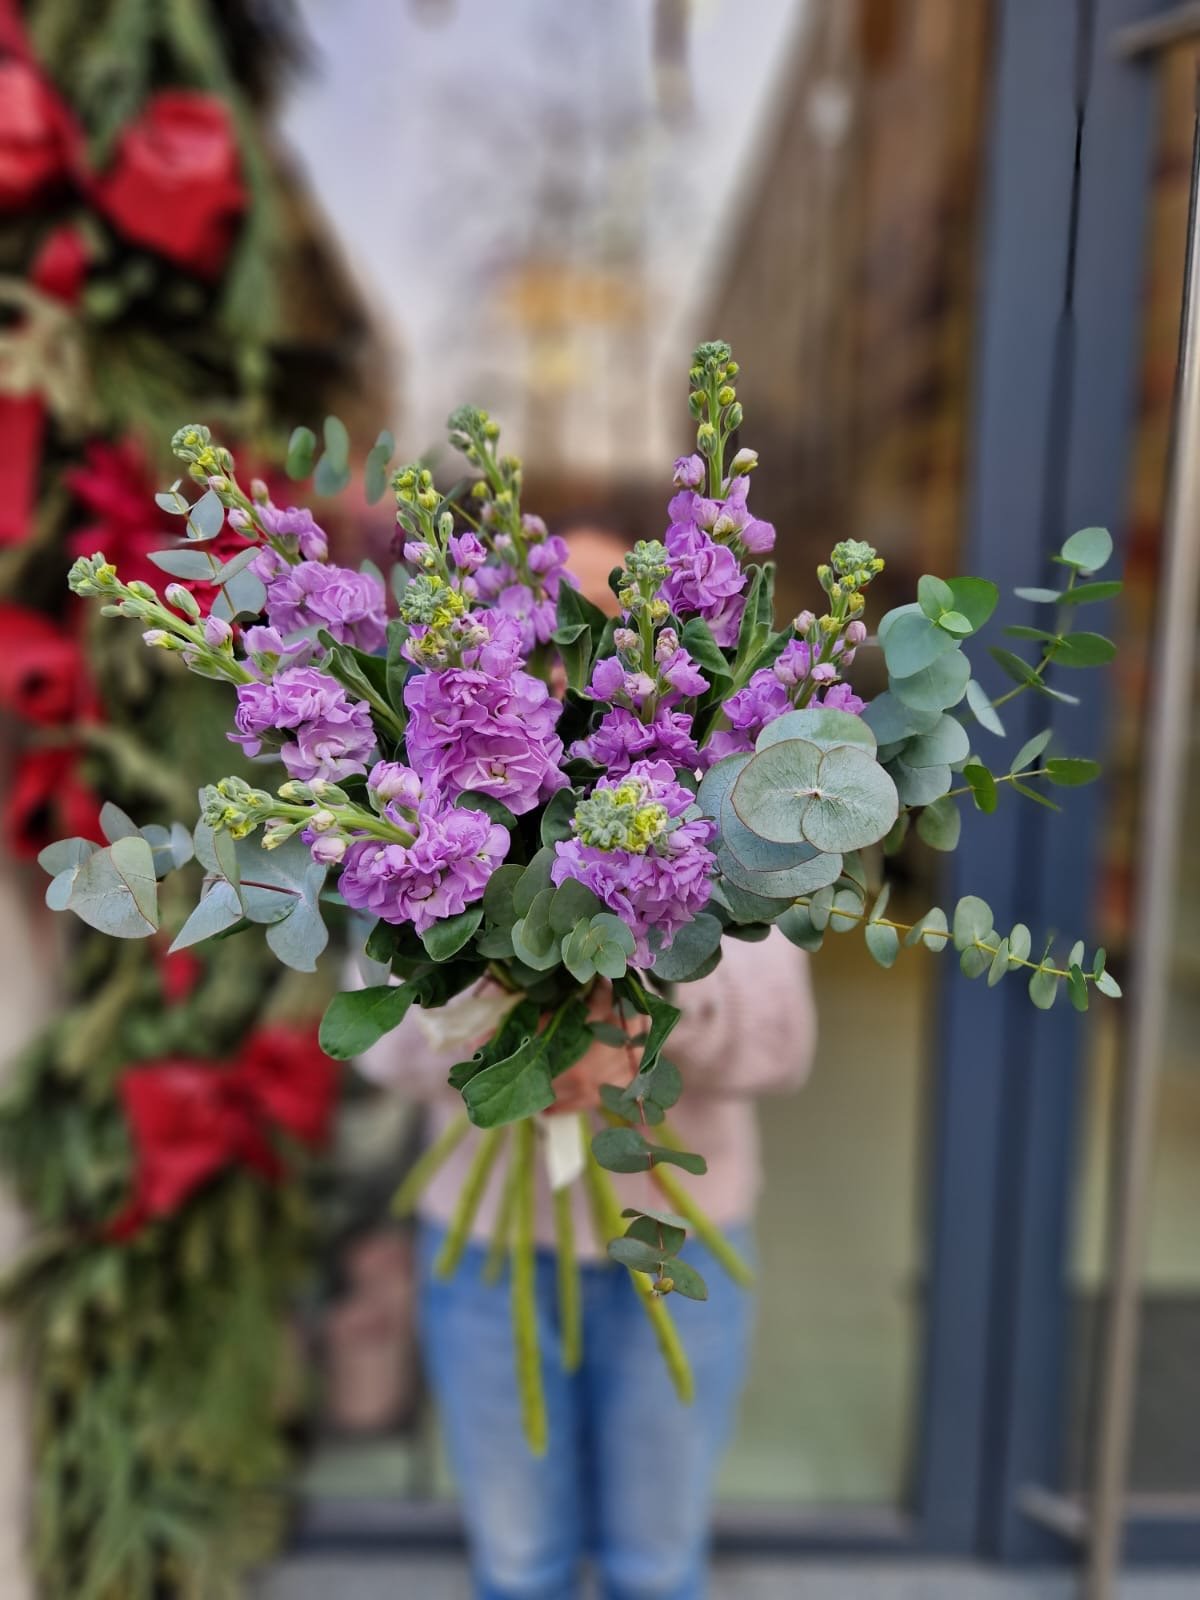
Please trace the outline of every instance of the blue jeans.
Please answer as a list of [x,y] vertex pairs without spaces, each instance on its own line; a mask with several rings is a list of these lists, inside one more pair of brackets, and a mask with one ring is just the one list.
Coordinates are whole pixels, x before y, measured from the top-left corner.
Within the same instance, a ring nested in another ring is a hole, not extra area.
[[[486,1249],[472,1243],[452,1279],[434,1280],[431,1269],[445,1231],[426,1221],[420,1238],[421,1328],[427,1370],[462,1500],[478,1600],[575,1600],[584,1556],[594,1556],[604,1600],[701,1600],[706,1588],[708,1525],[714,1479],[741,1387],[752,1317],[752,1297],[732,1283],[704,1248],[690,1240],[682,1253],[705,1275],[710,1299],[700,1304],[673,1294],[669,1303],[694,1370],[696,1400],[686,1407],[675,1396],[649,1322],[623,1268],[593,1263],[581,1267],[584,1358],[580,1371],[567,1376],[560,1363],[554,1256],[542,1250],[537,1259],[537,1300],[549,1437],[546,1455],[535,1458],[524,1442],[514,1373],[507,1276],[494,1286],[482,1281]],[[739,1248],[749,1249],[749,1229],[730,1233]]]

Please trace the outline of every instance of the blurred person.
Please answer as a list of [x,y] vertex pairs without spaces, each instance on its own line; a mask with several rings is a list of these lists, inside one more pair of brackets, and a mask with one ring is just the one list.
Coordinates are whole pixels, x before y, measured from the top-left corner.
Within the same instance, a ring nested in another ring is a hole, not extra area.
[[[452,1277],[433,1274],[474,1153],[469,1136],[434,1176],[419,1204],[418,1311],[422,1348],[461,1500],[478,1600],[571,1600],[580,1593],[585,1560],[595,1561],[603,1600],[698,1600],[705,1594],[710,1517],[716,1473],[735,1417],[749,1350],[754,1300],[692,1236],[681,1253],[707,1280],[707,1302],[670,1296],[670,1308],[693,1370],[696,1399],[688,1406],[677,1398],[648,1320],[625,1269],[613,1266],[594,1232],[581,1183],[573,1184],[574,1231],[581,1278],[583,1357],[577,1372],[562,1370],[551,1192],[546,1170],[538,1170],[536,1219],[538,1328],[548,1425],[548,1450],[537,1458],[525,1443],[515,1374],[507,1271],[490,1279],[484,1274],[504,1181],[503,1160],[493,1171],[472,1226],[470,1244]],[[807,958],[774,929],[763,942],[726,941],[722,961],[708,977],[674,990],[683,1014],[668,1043],[685,1087],[669,1121],[685,1146],[706,1156],[707,1174],[688,1183],[700,1205],[743,1255],[752,1255],[751,1225],[762,1176],[754,1096],[796,1089],[807,1075],[815,1047],[816,1023]],[[462,1113],[462,1099],[446,1085],[448,1069],[478,1046],[511,999],[488,979],[435,1014],[414,1009],[358,1063],[369,1079],[427,1103],[431,1143]],[[634,1052],[598,1041],[580,1062],[556,1079],[554,1113],[596,1112],[602,1084],[630,1081]],[[617,608],[606,577],[623,559],[625,544],[603,528],[585,527],[570,534],[571,567],[588,597],[611,613]],[[650,1174],[611,1175],[621,1205],[667,1209]],[[611,988],[597,988],[596,1015],[612,1013]]]

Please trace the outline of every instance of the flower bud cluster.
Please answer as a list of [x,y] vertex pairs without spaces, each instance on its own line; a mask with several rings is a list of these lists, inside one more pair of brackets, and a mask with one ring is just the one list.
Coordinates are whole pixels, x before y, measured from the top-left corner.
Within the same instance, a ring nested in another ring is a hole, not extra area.
[[648,799],[645,787],[637,779],[631,778],[614,788],[597,787],[589,797],[580,801],[575,813],[576,837],[584,845],[604,850],[622,850],[642,855],[669,830],[670,818],[666,806],[658,801]]
[[207,427],[197,424],[189,424],[180,428],[172,438],[171,447],[176,457],[187,465],[189,474],[196,481],[222,492],[216,480],[224,480],[224,491],[229,492],[233,486],[231,481],[234,471],[234,460],[231,452],[225,447],[213,443],[211,432]]

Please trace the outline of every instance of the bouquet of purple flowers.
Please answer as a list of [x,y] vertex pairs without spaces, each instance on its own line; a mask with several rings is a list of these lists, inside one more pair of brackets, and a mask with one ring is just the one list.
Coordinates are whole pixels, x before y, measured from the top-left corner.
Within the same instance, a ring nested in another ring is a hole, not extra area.
[[[1021,692],[1064,697],[1049,669],[1101,664],[1114,650],[1102,635],[1070,630],[1080,607],[1120,588],[1092,576],[1112,554],[1105,530],[1082,529],[1061,547],[1062,588],[1021,592],[1054,609],[1052,626],[1009,630],[1037,643],[1037,661],[994,649],[1014,687],[995,700],[975,680],[962,645],[988,622],[999,595],[985,579],[922,577],[916,601],[885,614],[877,627],[889,688],[866,705],[847,677],[868,636],[865,594],[884,564],[865,542],[841,541],[818,572],[822,607],[776,625],[770,555],[776,533],[748,507],[755,452],[734,446],[743,419],[728,345],[700,345],[688,376],[697,452],[677,460],[665,538],[639,542],[610,579],[620,614],[611,618],[577,589],[564,541],[521,507],[521,463],[501,451],[492,418],[468,406],[449,418],[450,438],[473,470],[447,493],[421,464],[389,472],[394,442],[383,433],[365,461],[368,497],[395,490],[399,559],[390,577],[330,564],[325,536],[307,509],[273,505],[263,485],[239,486],[231,455],[199,425],[180,429],[172,446],[202,494],[190,501],[177,483],[158,503],[184,520],[185,536],[152,558],[171,578],[215,584],[219,598],[205,617],[186,586],[125,582],[100,553],[75,563],[70,587],[143,626],[145,643],[179,654],[188,669],[232,684],[235,739],[247,756],[282,762],[288,778],[274,789],[229,776],[202,790],[199,826],[142,826],[106,807],[107,846],[67,839],[44,852],[49,902],[120,938],[159,928],[157,880],[196,857],[205,871],[198,904],[173,932],[175,950],[260,923],[279,960],[310,972],[327,944],[326,908],[339,904],[366,919],[365,949],[381,981],[336,995],[322,1021],[321,1044],[335,1058],[360,1055],[416,1006],[436,1008],[492,979],[491,1035],[451,1070],[465,1115],[419,1163],[399,1198],[403,1207],[470,1125],[484,1131],[441,1264],[454,1268],[503,1139],[514,1133],[500,1248],[511,1250],[513,1311],[527,1430],[535,1447],[544,1435],[533,1301],[532,1189],[539,1115],[555,1101],[555,1080],[610,1034],[633,1051],[629,1083],[603,1089],[602,1123],[577,1163],[610,1255],[630,1270],[682,1394],[691,1384],[666,1303],[671,1292],[704,1299],[704,1281],[678,1254],[688,1227],[700,1232],[735,1276],[746,1272],[671,1169],[703,1173],[703,1154],[682,1149],[665,1120],[683,1085],[666,1049],[678,1012],[674,987],[712,972],[726,938],[762,939],[773,925],[805,951],[819,948],[827,932],[861,927],[873,956],[887,968],[905,943],[956,949],[968,977],[1027,972],[1036,1005],[1119,993],[1100,952],[1035,950],[1029,928],[996,929],[987,904],[972,895],[909,924],[888,917],[887,862],[911,825],[931,848],[955,848],[961,798],[991,812],[1003,786],[1050,804],[1041,786],[1089,782],[1096,763],[1048,751],[1049,733],[1028,741],[1001,775],[984,762],[976,742],[1004,736],[998,707]],[[346,430],[329,418],[319,461],[315,434],[298,428],[289,447],[288,473],[335,492],[350,478]],[[565,1359],[579,1358],[569,1206],[558,1206]],[[667,1206],[621,1214],[608,1173],[652,1170]],[[247,548],[222,562],[208,548],[228,523]],[[597,1018],[596,990],[608,984],[621,1027]]]

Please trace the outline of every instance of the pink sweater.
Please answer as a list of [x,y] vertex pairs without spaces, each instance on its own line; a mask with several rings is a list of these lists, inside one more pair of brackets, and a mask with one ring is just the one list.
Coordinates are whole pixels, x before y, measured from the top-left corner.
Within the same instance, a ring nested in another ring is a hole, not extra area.
[[[695,1179],[674,1168],[715,1222],[724,1226],[751,1219],[760,1185],[759,1137],[752,1096],[796,1089],[807,1076],[816,1043],[816,1019],[807,959],[775,931],[763,942],[726,941],[722,962],[708,978],[677,988],[674,998],[684,1012],[668,1042],[667,1053],[681,1070],[685,1090],[667,1120],[686,1148],[701,1153],[708,1162],[708,1173]],[[429,1103],[429,1139],[435,1139],[462,1110],[461,1098],[445,1084],[449,1068],[469,1051],[434,1046],[426,1033],[420,1012],[414,1007],[399,1028],[384,1037],[357,1065],[366,1077],[407,1097]],[[444,1224],[451,1219],[479,1136],[472,1130],[441,1168],[423,1195],[421,1214]],[[666,1203],[649,1174],[612,1175],[621,1204],[663,1209]],[[505,1159],[503,1153],[490,1176],[472,1231],[478,1239],[490,1238],[502,1187]],[[573,1187],[576,1244],[581,1258],[594,1258],[602,1253],[595,1240],[582,1187]],[[540,1243],[553,1244],[554,1230],[548,1179],[538,1166],[537,1236]]]

